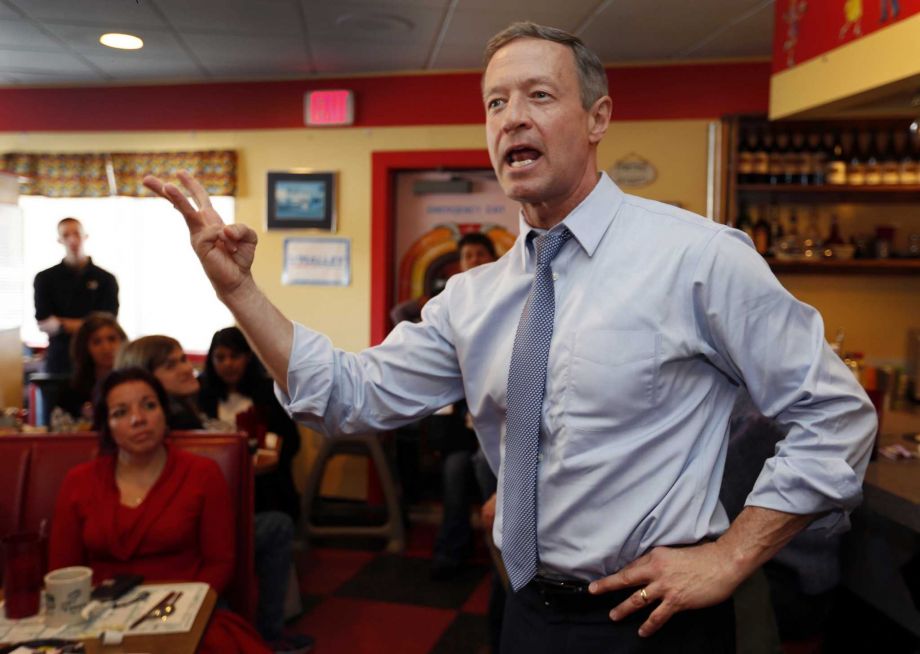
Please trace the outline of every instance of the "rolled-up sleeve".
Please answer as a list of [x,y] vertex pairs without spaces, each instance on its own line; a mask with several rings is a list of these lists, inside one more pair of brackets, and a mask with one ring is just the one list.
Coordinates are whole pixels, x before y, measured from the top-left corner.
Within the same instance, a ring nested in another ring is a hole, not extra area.
[[785,290],[744,236],[735,231],[718,231],[702,254],[694,277],[693,306],[701,338],[711,349],[707,354],[711,362],[739,383],[744,384],[759,411],[790,428],[785,439],[779,442],[773,457],[768,458],[745,504],[796,514],[829,514],[811,524],[834,531],[847,527],[846,514],[861,501],[861,487],[877,426],[876,414],[869,399],[847,367],[829,347],[825,339],[823,322],[817,310],[799,301]]
[[[326,435],[349,434],[392,429],[413,421],[463,397],[462,381],[453,344],[446,301],[440,296],[426,304],[421,324],[400,323],[380,345],[355,353],[334,348],[329,338],[296,323],[287,379],[288,394],[276,386],[276,396],[294,420]],[[449,288],[440,295],[447,296]]]

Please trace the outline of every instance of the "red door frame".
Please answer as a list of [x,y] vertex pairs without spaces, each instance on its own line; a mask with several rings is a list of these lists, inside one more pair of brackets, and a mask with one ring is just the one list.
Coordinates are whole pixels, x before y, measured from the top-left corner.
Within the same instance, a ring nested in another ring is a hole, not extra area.
[[487,149],[473,150],[440,150],[377,152],[372,153],[371,280],[370,335],[372,345],[380,343],[388,332],[388,312],[393,303],[395,244],[395,177],[398,172],[443,169],[454,170],[491,168]]

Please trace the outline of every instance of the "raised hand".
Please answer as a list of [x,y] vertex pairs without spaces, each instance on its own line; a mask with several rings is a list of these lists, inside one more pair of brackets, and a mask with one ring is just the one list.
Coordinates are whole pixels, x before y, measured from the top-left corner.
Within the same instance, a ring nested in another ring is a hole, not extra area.
[[251,266],[254,259],[257,237],[253,230],[242,224],[226,225],[211,204],[208,194],[197,180],[187,172],[183,171],[179,173],[180,180],[195,202],[197,209],[175,185],[166,183],[154,176],[148,175],[143,180],[143,184],[149,189],[167,200],[183,215],[189,230],[191,244],[218,295],[224,299],[246,286],[252,285]]

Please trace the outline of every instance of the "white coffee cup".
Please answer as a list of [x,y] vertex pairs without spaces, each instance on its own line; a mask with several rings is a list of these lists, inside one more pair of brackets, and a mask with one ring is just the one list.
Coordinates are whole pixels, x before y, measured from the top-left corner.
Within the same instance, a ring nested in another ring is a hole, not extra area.
[[92,585],[92,569],[88,567],[76,566],[57,569],[48,573],[44,577],[45,585],[46,625],[51,626],[60,626],[69,625],[81,621],[81,610],[89,602]]

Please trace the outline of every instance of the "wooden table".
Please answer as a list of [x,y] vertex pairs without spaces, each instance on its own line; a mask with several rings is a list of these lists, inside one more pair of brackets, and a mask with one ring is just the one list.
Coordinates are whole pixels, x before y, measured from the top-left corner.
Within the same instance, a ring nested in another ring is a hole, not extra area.
[[[864,502],[852,515],[853,528],[844,541],[843,582],[849,589],[915,635],[920,636],[920,611],[914,604],[900,568],[920,550],[920,458],[890,460],[880,457],[868,465],[863,487]],[[920,407],[905,411],[886,412],[882,426],[884,432],[880,439],[880,445],[901,444],[911,450],[917,448],[903,438],[903,434],[920,432]]]
[[[87,654],[124,654],[142,652],[152,654],[193,654],[196,650],[216,604],[216,594],[210,587],[207,592],[190,631],[181,633],[165,634],[151,634],[126,636],[120,645],[103,646],[98,638],[83,640]],[[2,590],[0,590],[0,599],[2,599]]]

